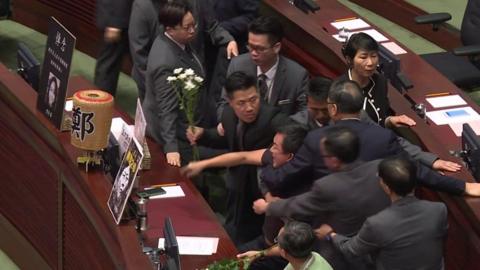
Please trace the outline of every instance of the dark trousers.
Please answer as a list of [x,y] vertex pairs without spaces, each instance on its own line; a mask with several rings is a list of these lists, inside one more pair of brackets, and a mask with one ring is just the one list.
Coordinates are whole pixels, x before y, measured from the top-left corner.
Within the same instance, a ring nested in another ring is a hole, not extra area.
[[117,42],[112,42],[108,43],[103,40],[102,45],[96,64],[94,78],[94,84],[104,91],[108,92],[114,96],[115,96],[118,82],[119,75],[122,63],[123,57],[128,51],[128,35],[126,30],[122,31],[120,40]]

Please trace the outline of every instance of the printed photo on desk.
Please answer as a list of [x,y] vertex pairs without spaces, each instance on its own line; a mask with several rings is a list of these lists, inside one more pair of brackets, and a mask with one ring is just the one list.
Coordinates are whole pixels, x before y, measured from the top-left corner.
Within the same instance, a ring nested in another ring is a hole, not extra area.
[[143,151],[137,140],[134,137],[131,141],[120,166],[119,172],[117,174],[108,202],[108,206],[116,223],[119,224],[127,202],[133,187],[134,182],[143,158]]

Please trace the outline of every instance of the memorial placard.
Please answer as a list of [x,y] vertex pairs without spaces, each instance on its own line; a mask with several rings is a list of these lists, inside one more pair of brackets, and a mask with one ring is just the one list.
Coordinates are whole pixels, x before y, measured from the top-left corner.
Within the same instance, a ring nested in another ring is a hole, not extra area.
[[72,60],[73,52],[75,46],[76,38],[61,24],[54,18],[54,17],[50,17],[48,28],[48,34],[44,60],[42,68],[42,73],[40,78],[37,105],[37,109],[41,111],[58,129],[61,129],[70,69]]
[[134,182],[143,158],[143,152],[141,147],[136,139],[132,137],[132,139],[122,161],[120,168],[115,179],[113,187],[108,200],[108,206],[113,216],[116,223],[119,224],[127,202],[133,187]]

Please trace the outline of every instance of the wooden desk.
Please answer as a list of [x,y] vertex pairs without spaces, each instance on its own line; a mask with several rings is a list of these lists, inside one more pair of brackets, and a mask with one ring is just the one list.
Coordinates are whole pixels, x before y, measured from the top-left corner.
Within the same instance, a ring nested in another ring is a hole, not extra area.
[[[263,0],[260,11],[262,14],[278,16],[283,22],[286,34],[286,38],[304,51],[330,67],[331,71],[339,75],[346,71],[346,64],[341,52],[341,44],[330,35],[336,33],[330,23],[337,19],[360,16],[334,0],[327,0],[317,1],[321,9],[315,13],[305,14],[287,1],[277,0]],[[460,138],[456,137],[449,126],[438,126],[424,123],[412,110],[407,98],[412,100],[416,103],[427,103],[425,99],[426,94],[434,92],[449,92],[461,95],[475,110],[480,111],[479,107],[465,94],[436,70],[418,56],[407,50],[408,54],[400,55],[402,71],[407,75],[414,85],[404,96],[390,86],[389,96],[393,110],[398,113],[405,113],[416,121],[418,125],[411,129],[416,135],[418,142],[427,150],[438,154],[441,158],[461,162],[460,160],[450,156],[448,150],[461,150]],[[425,198],[444,201],[449,209],[449,220],[450,226],[446,248],[446,254],[447,269],[479,269],[477,257],[480,253],[480,199],[472,198],[456,197],[423,189],[419,193]],[[472,182],[472,175],[465,169],[453,176]],[[391,36],[380,31],[391,40],[395,41]]]
[[[78,168],[75,161],[80,151],[70,144],[70,134],[57,131],[43,115],[35,109],[36,93],[22,80],[0,64],[0,151],[2,189],[0,199],[1,227],[9,230],[0,230],[0,247],[21,269],[38,269],[40,264],[55,269],[151,269],[149,261],[143,254],[132,222],[116,226],[107,207],[107,202],[111,187],[111,179],[99,171],[87,173]],[[233,244],[202,197],[189,180],[180,176],[178,169],[166,165],[160,146],[148,141],[152,157],[152,170],[141,173],[140,185],[148,185],[174,181],[179,182],[186,194],[185,198],[154,200],[150,201],[148,207],[149,221],[148,242],[150,246],[156,244],[158,237],[162,236],[163,219],[167,216],[172,217],[177,235],[191,235],[220,237],[217,254],[210,256],[181,256],[183,269],[192,269],[204,267],[215,260],[227,257],[232,257],[237,253]],[[79,77],[73,77],[69,84],[77,90],[91,88],[91,83]],[[20,249],[21,244],[27,248]],[[117,116],[123,115],[116,111]]]
[[448,51],[451,51],[455,48],[462,46],[460,38],[460,32],[451,26],[444,25],[439,28],[439,30],[434,32],[431,24],[423,25],[416,24],[414,20],[416,16],[424,15],[428,13],[409,3],[403,0],[386,0],[380,1],[358,0],[350,0],[353,2],[378,14],[421,36],[434,43],[438,46]]

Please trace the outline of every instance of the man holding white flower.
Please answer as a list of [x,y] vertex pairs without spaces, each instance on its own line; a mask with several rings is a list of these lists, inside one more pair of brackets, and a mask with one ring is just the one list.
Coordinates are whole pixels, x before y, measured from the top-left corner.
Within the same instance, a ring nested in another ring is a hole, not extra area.
[[[160,11],[159,16],[160,23],[164,25],[165,32],[160,34],[154,41],[148,60],[146,76],[146,95],[143,106],[147,122],[147,133],[162,145],[168,164],[175,166],[181,166],[181,161],[188,162],[192,157],[192,149],[186,139],[185,132],[189,122],[202,126],[202,121],[206,115],[206,110],[200,110],[206,107],[207,98],[205,89],[202,84],[205,74],[198,55],[191,49],[190,42],[195,38],[197,26],[191,8],[186,2],[179,1],[166,4]],[[187,104],[183,104],[181,97],[185,97],[189,100]],[[195,101],[192,97],[193,93],[198,97]],[[196,106],[196,110],[188,110]]]

